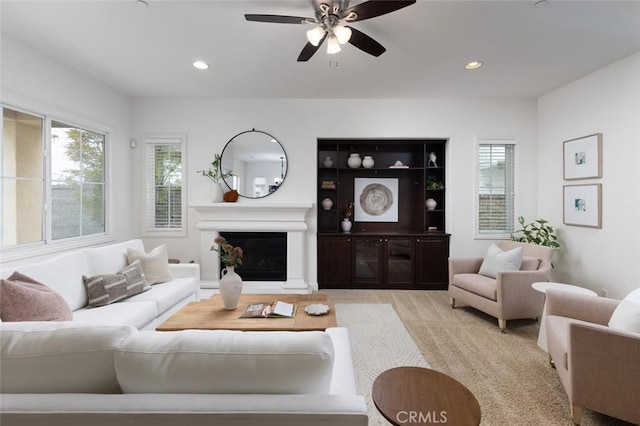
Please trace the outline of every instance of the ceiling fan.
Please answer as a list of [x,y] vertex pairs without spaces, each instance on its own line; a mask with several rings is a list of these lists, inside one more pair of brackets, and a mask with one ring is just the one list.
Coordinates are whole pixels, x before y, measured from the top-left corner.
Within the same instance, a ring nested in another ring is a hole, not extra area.
[[377,57],[387,50],[374,39],[347,24],[368,19],[390,13],[415,3],[417,0],[369,0],[349,8],[349,0],[311,0],[315,14],[315,18],[311,18],[291,16],[260,14],[245,14],[246,21],[289,24],[302,24],[315,25],[307,33],[308,41],[298,56],[297,61],[308,61],[316,52],[325,40],[327,40],[327,53],[331,54],[338,53],[341,49],[340,45],[349,43],[367,53]]

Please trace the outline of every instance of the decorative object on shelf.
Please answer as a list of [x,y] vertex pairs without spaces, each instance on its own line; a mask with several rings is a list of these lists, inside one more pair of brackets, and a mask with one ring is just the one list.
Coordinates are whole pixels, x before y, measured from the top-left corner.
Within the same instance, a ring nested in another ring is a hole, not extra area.
[[540,218],[531,223],[525,223],[525,219],[522,215],[517,218],[521,228],[513,232],[510,237],[512,241],[522,242],[555,248],[561,248],[556,235],[555,235],[553,227],[549,225],[547,220]]
[[431,175],[427,177],[426,186],[427,189],[431,190],[435,190],[444,189],[444,186],[442,182],[436,177]]
[[427,209],[428,210],[435,210],[437,203],[433,198],[429,198],[425,201],[425,205]]
[[360,167],[362,163],[362,159],[360,157],[359,153],[351,153],[347,161],[349,167],[352,168],[358,168]]
[[224,191],[220,183],[226,178],[233,175],[233,171],[229,170],[225,172],[222,171],[221,162],[221,155],[216,153],[210,167],[206,170],[202,170],[198,171],[202,175],[209,178],[213,183],[211,198],[214,203],[223,201]]
[[365,168],[369,169],[373,167],[375,163],[373,158],[369,155],[365,155],[363,160],[362,161],[362,166]]
[[235,271],[235,267],[243,265],[243,250],[239,247],[234,247],[226,241],[224,237],[218,236],[214,241],[219,247],[212,246],[210,250],[220,252],[220,261],[226,267],[222,272],[222,276],[220,280],[219,287],[220,294],[226,310],[233,310],[237,308],[238,303],[242,290],[243,285],[241,277]]
[[333,180],[323,180],[321,186],[322,189],[336,189],[336,182]]
[[388,167],[391,168],[407,168],[410,166],[403,164],[403,162],[399,160],[398,160],[392,165]]
[[231,190],[223,194],[223,200],[226,202],[236,202],[239,196],[238,192],[235,190]]
[[564,216],[563,223],[567,225],[579,226],[597,228],[602,228],[602,184],[586,184],[584,185],[565,185],[563,188],[563,212]]
[[602,178],[602,133],[598,133],[583,137],[566,141],[563,144],[564,168],[563,166],[564,180],[570,180],[594,178]]
[[355,221],[360,222],[398,222],[398,178],[354,178],[354,193],[359,202],[355,206]]
[[353,214],[354,203],[350,203],[348,204],[343,209],[343,220],[341,223],[341,228],[343,232],[350,232],[350,231],[352,227],[352,223],[350,219]]
[[321,203],[323,209],[325,210],[329,210],[331,209],[333,205],[333,201],[332,199],[327,197],[328,198],[324,198]]
[[330,156],[326,156],[322,163],[325,168],[330,168],[332,167],[334,163]]
[[329,312],[330,308],[328,305],[324,304],[310,304],[305,307],[304,310],[307,314],[317,316],[326,314]]
[[439,167],[437,166],[436,157],[436,153],[434,152],[430,152],[428,156],[427,168],[428,167]]

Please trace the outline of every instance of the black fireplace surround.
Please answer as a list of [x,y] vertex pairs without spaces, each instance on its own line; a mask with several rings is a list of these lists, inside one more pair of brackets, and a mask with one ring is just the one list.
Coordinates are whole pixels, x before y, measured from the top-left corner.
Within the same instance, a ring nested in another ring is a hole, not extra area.
[[[235,269],[244,281],[287,281],[287,232],[223,232],[219,234],[226,239],[233,246],[243,248],[243,265]],[[220,263],[220,271],[224,269],[222,263]]]

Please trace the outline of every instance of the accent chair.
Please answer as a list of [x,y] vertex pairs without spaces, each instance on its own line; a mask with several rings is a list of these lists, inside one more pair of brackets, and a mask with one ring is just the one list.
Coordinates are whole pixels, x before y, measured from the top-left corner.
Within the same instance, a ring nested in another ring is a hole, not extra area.
[[547,341],[550,359],[556,370],[569,399],[572,418],[575,424],[579,424],[583,407],[588,409],[635,424],[640,424],[640,333],[621,328],[611,319],[625,302],[602,297],[594,297],[565,291],[549,289],[546,293],[546,319]]
[[531,287],[531,283],[549,281],[553,249],[549,247],[505,240],[496,244],[501,250],[508,251],[518,247],[522,247],[522,261],[519,270],[503,271],[498,271],[494,278],[479,273],[485,258],[480,257],[468,258],[449,258],[449,294],[451,306],[455,308],[457,302],[461,302],[497,318],[500,330],[505,331],[507,320],[531,318],[537,318],[541,316],[544,304],[544,295]]

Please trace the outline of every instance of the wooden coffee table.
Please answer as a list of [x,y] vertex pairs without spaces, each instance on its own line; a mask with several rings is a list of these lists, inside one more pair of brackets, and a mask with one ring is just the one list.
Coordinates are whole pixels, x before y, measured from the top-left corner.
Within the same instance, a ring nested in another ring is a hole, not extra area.
[[398,367],[383,372],[375,379],[372,389],[372,399],[379,412],[390,422],[394,425],[439,425],[446,424],[460,426],[479,425],[481,417],[480,407],[476,399],[468,389],[456,380],[440,372],[430,369],[418,367]]
[[[216,294],[207,300],[189,303],[155,329],[159,331],[173,331],[193,329],[218,330],[216,329],[251,331],[309,331],[318,330],[323,331],[327,328],[336,326],[335,304],[327,302],[326,294],[245,294],[241,295],[237,310],[225,310],[221,297]],[[298,305],[294,318],[239,318],[248,304],[259,303],[271,303],[278,300]],[[329,305],[330,309],[329,313],[321,316],[310,315],[303,311],[306,305],[320,303]]]

